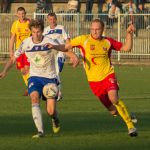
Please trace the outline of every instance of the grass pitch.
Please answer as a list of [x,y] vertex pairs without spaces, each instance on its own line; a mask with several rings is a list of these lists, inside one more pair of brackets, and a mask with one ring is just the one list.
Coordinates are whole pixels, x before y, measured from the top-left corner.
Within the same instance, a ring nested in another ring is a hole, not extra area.
[[72,150],[149,150],[150,146],[150,75],[150,71],[149,67],[140,67],[116,66],[116,71],[119,83],[120,83],[120,96],[127,106],[130,112],[136,113],[138,120],[137,128],[139,132],[139,136],[135,138],[128,137],[127,130],[125,125],[119,117],[113,118],[90,91],[82,65],[75,69],[66,65],[61,75],[62,81],[63,101],[59,102],[58,106],[61,123],[61,131],[57,136],[52,133],[50,120],[45,111],[45,104],[42,100],[41,105],[43,114],[44,126],[46,135],[45,138],[39,139],[32,139],[31,136],[36,132],[31,115],[31,106],[29,97],[23,97],[22,95],[25,88],[19,72],[14,68],[11,70],[6,78],[0,81],[0,150]]

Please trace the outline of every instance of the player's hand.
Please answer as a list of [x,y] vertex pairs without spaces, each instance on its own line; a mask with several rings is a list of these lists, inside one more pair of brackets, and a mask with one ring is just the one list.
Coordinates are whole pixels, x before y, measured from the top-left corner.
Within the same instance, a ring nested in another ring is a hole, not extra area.
[[133,24],[130,24],[128,28],[127,29],[127,33],[132,34],[135,30],[135,28]]
[[49,49],[53,48],[53,45],[49,43],[47,43],[43,46],[46,47],[50,48]]
[[0,79],[4,78],[6,75],[6,73],[5,72],[1,72],[0,75]]
[[79,63],[79,59],[76,55],[72,55],[72,57],[70,59],[70,63],[71,63],[73,67],[77,67]]

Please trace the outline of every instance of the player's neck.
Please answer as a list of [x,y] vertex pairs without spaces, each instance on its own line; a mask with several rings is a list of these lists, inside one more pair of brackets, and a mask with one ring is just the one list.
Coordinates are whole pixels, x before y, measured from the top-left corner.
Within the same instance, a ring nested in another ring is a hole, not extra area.
[[96,38],[91,35],[92,39],[97,40],[102,40],[103,38],[103,36],[97,37],[99,38]]
[[50,25],[50,29],[56,29],[54,28],[58,25],[56,24],[54,25]]
[[23,19],[19,19],[19,22],[22,23],[27,21],[27,19],[25,18]]
[[41,38],[33,38],[32,36],[32,40],[34,44],[38,44],[42,42],[43,40],[43,36],[39,37]]

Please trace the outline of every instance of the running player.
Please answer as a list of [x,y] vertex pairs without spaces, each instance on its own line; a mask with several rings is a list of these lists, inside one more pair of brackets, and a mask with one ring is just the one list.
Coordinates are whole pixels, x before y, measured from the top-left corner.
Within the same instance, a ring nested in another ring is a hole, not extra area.
[[126,40],[124,44],[115,40],[111,38],[105,37],[102,36],[104,28],[104,24],[101,20],[97,19],[94,19],[91,24],[91,28],[90,29],[91,33],[87,35],[82,35],[75,38],[71,40],[71,43],[67,45],[67,48],[79,47],[81,51],[82,57],[83,55],[84,66],[89,84],[93,92],[103,104],[110,112],[113,116],[119,114],[122,118],[126,124],[128,129],[128,134],[131,136],[137,136],[137,130],[134,125],[123,101],[119,98],[118,93],[119,88],[118,85],[114,70],[114,68],[111,63],[110,59],[112,50],[121,51],[130,51],[132,47],[132,35],[134,31],[134,26],[130,25],[127,30],[126,36]]
[[[14,53],[14,46],[15,44],[15,49],[17,50],[24,39],[30,36],[31,34],[30,30],[28,26],[30,21],[27,17],[26,19],[26,13],[25,8],[21,7],[20,6],[17,10],[17,14],[18,20],[14,21],[11,28],[11,34],[9,50],[10,54],[10,57],[13,57]],[[29,66],[30,64],[25,54],[22,54],[18,59],[17,57],[16,65],[18,70],[20,70],[22,74],[26,87],[27,85],[29,74]],[[29,95],[28,94],[27,90],[25,90],[24,95],[25,96]]]
[[[37,134],[32,137],[34,138],[44,137],[44,133],[42,117],[40,106],[40,98],[42,94],[43,87],[49,83],[53,83],[57,85],[59,84],[57,77],[56,69],[55,64],[55,57],[56,49],[60,51],[67,51],[66,48],[65,50],[65,45],[57,45],[57,43],[53,40],[45,36],[43,36],[44,25],[43,21],[39,20],[31,20],[29,27],[32,33],[32,36],[24,40],[12,58],[8,61],[3,70],[0,74],[0,78],[2,78],[6,76],[6,74],[13,65],[16,59],[17,58],[21,55],[25,53],[27,56],[30,62],[30,77],[28,83],[28,91],[31,99],[32,107],[32,114],[34,122],[38,132]],[[54,133],[58,133],[60,129],[60,124],[58,116],[58,113],[56,109],[56,97],[54,98],[47,98],[46,101],[46,109],[48,114],[51,118],[52,120],[52,128]],[[78,63],[78,57],[73,53],[69,51],[68,51],[68,55],[72,61],[75,67]]]

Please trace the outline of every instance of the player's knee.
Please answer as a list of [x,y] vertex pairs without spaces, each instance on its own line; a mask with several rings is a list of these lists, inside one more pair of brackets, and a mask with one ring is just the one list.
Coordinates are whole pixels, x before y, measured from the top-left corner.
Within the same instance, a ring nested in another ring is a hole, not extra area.
[[31,98],[32,104],[36,104],[39,103],[39,98],[36,96],[32,96]]
[[25,68],[21,69],[21,70],[22,75],[26,75],[30,72],[29,71],[28,69],[23,69]]

